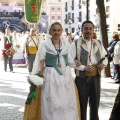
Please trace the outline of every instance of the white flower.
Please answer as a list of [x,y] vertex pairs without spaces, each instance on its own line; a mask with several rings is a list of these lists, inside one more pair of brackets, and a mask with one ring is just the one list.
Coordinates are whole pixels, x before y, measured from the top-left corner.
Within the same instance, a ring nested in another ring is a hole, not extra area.
[[42,86],[44,81],[43,78],[36,75],[29,75],[28,77],[30,82],[34,84],[34,85],[38,87]]

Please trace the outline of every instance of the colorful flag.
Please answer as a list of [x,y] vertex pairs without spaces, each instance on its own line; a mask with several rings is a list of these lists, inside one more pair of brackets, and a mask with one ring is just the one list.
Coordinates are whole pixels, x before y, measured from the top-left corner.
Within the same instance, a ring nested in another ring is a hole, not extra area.
[[25,0],[25,17],[27,22],[32,23],[38,23],[39,21],[40,16],[40,12],[41,8],[42,0]]

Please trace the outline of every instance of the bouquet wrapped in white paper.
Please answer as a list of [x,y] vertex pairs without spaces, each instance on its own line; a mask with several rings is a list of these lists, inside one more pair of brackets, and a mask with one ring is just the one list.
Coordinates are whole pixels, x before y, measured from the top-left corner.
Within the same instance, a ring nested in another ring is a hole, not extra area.
[[29,80],[30,84],[34,84],[35,86],[40,87],[42,86],[44,81],[43,78],[44,77],[40,77],[37,75],[29,75],[28,78],[28,82]]
[[30,91],[27,98],[26,103],[26,104],[30,104],[33,98],[34,100],[36,97],[36,88],[39,87],[39,88],[42,87],[42,86],[44,82],[43,76],[42,72],[40,72],[34,75],[29,75],[28,78],[28,82],[29,82],[31,86],[30,87]]

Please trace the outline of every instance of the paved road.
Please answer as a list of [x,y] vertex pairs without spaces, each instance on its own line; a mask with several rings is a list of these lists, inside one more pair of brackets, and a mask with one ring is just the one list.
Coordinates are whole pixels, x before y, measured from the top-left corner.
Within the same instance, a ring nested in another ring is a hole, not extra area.
[[[25,101],[29,90],[29,85],[26,80],[27,72],[27,68],[23,67],[14,67],[14,69],[15,73],[5,72],[3,70],[3,66],[1,62],[0,63],[0,74],[1,72],[0,81],[0,120],[23,120],[23,114]],[[116,84],[109,78],[102,78],[101,87],[102,87],[101,96],[101,102],[99,112],[100,120],[108,120],[113,104],[117,92],[118,86],[118,84]]]

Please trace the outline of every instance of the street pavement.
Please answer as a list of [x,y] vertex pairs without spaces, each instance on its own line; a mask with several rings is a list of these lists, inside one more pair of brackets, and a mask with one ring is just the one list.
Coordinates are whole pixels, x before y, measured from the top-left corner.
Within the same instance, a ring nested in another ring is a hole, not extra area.
[[[14,72],[16,73],[4,72],[3,65],[3,64],[4,63],[0,62],[0,74],[1,72],[0,79],[0,120],[23,120],[23,115],[25,102],[28,94],[29,88],[29,84],[28,84],[26,79],[28,74],[27,69],[25,66],[21,66],[17,67],[14,66]],[[101,94],[101,99],[100,103],[99,114],[100,120],[108,120],[111,112],[115,97],[116,96],[119,84],[114,83],[114,82],[112,79],[108,78],[102,78],[101,83],[101,89],[102,87]],[[74,78],[73,69],[72,71],[73,76]],[[88,115],[89,117],[89,113],[88,111]]]

